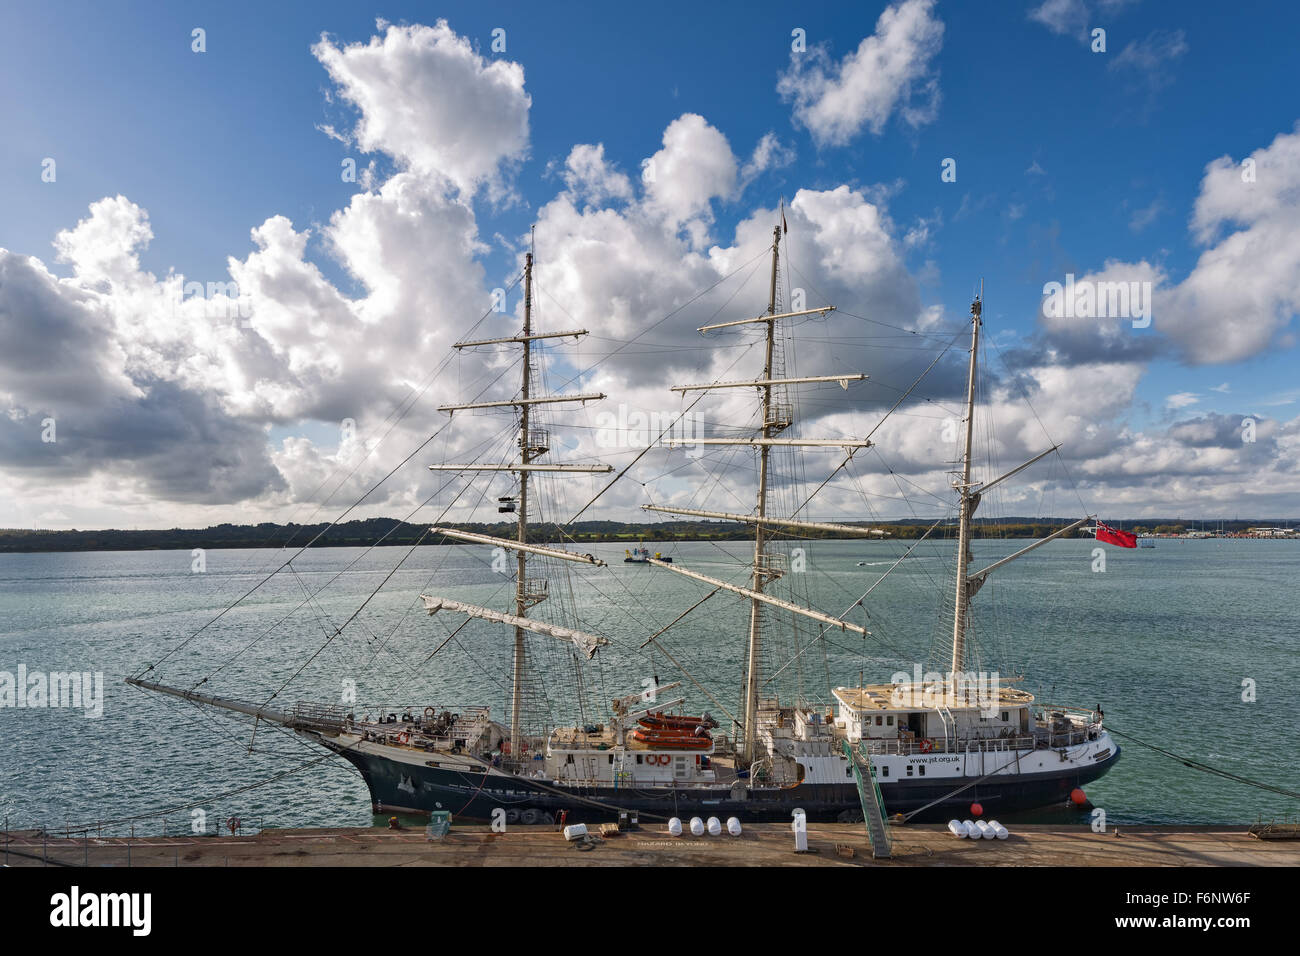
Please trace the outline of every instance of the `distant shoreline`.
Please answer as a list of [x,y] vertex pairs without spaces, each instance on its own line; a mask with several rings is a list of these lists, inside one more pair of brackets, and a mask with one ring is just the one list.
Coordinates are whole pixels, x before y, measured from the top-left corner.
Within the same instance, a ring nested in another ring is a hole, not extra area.
[[[313,547],[352,547],[434,545],[459,543],[428,534],[429,524],[412,524],[391,519],[375,518],[333,525],[224,524],[201,529],[134,530],[46,530],[0,529],[0,553],[40,553],[59,552],[299,548],[315,539]],[[528,541],[572,546],[591,543],[644,544],[696,541],[747,541],[753,536],[749,526],[730,522],[686,521],[639,524],[608,521],[586,521],[563,528],[545,522],[531,527]],[[1290,540],[1297,536],[1258,537],[1245,535],[1248,528],[1290,528],[1290,519],[1261,519],[1215,522],[1222,531],[1204,532],[1188,524],[1156,519],[1141,521],[1108,521],[1110,525],[1145,536],[1168,539],[1247,537],[1258,540]],[[975,524],[976,538],[1041,538],[1071,523],[1074,519],[1040,519],[1015,517]],[[821,532],[800,532],[788,536],[809,540],[915,540],[925,534],[929,521],[908,520],[888,522],[850,522],[846,524],[886,532],[885,537]],[[515,524],[501,523],[455,523],[446,526],[485,535],[514,538]],[[932,541],[955,537],[955,526],[944,525],[931,532]],[[1093,537],[1077,528],[1062,537],[1087,538]]]

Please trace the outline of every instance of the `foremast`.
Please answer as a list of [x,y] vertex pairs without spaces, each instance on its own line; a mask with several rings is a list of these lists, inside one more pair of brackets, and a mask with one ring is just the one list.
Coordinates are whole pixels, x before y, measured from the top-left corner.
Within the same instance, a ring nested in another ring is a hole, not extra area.
[[516,552],[516,580],[513,616],[436,597],[421,595],[430,614],[446,608],[475,617],[514,625],[512,664],[510,742],[512,756],[521,754],[524,734],[523,719],[526,672],[526,635],[532,630],[572,641],[590,656],[607,640],[572,629],[531,625],[527,618],[530,609],[548,598],[547,581],[529,578],[528,561],[530,554],[604,567],[604,562],[593,557],[529,543],[529,477],[532,472],[559,473],[609,473],[611,465],[541,464],[536,461],[549,450],[549,435],[533,424],[532,409],[539,404],[601,400],[605,393],[535,396],[531,394],[532,344],[536,340],[587,335],[586,329],[539,333],[533,331],[533,252],[525,255],[523,327],[520,336],[455,343],[457,349],[497,344],[521,345],[522,351],[522,375],[518,399],[443,406],[439,409],[451,413],[462,409],[512,407],[519,408],[518,461],[504,464],[442,464],[428,466],[433,470],[516,472],[519,484],[517,499],[500,499],[510,503],[500,510],[515,510],[517,515],[515,540],[463,532],[446,527],[431,530],[458,540],[491,544]]

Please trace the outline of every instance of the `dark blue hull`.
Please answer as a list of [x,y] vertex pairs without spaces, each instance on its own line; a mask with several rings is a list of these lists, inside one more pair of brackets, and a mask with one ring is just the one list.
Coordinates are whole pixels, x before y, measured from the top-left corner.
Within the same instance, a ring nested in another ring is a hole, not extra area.
[[[831,822],[861,819],[861,804],[856,784],[802,784],[787,788],[753,789],[746,799],[733,799],[730,788],[673,788],[559,787],[525,778],[406,764],[354,751],[338,751],[358,768],[369,789],[375,813],[450,811],[457,820],[490,821],[496,808],[504,809],[507,822],[551,822],[566,810],[566,822],[613,822],[620,810],[636,811],[647,824],[675,816],[736,816],[746,822],[782,822],[790,820],[792,809],[803,808],[810,821]],[[880,784],[887,814],[909,813],[937,800],[942,801],[911,818],[919,823],[968,816],[971,803],[979,802],[989,817],[1066,802],[1072,790],[1103,776],[1121,756],[1117,746],[1107,759],[1086,768],[981,781],[952,797],[952,792],[978,778],[954,778],[933,782],[910,780]]]

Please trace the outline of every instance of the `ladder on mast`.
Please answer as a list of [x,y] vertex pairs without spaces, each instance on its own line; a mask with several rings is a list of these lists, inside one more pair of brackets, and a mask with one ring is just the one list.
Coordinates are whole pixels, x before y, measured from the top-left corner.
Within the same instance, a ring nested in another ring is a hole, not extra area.
[[850,759],[859,793],[867,832],[872,848],[873,859],[886,859],[892,856],[892,843],[883,815],[883,801],[869,756],[845,740],[842,745]]

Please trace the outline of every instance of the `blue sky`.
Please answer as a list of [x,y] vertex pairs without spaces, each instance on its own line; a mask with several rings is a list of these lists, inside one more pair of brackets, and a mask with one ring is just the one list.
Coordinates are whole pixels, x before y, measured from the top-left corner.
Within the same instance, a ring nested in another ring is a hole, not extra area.
[[[256,248],[249,231],[278,215],[310,234],[304,256],[342,296],[360,300],[368,287],[327,248],[325,225],[367,185],[340,181],[340,161],[376,162],[372,189],[411,165],[400,150],[362,149],[353,130],[359,115],[313,49],[324,34],[339,49],[384,35],[377,22],[432,25],[440,18],[484,59],[519,63],[528,100],[527,144],[503,168],[499,196],[484,188],[458,200],[472,209],[484,286],[496,286],[517,267],[518,242],[564,187],[565,160],[577,144],[603,144],[606,165],[635,178],[642,161],[663,147],[666,128],[684,114],[697,114],[726,138],[740,163],[770,134],[789,161],[762,168],[747,185],[708,199],[708,237],[725,244],[753,214],[799,192],[851,187],[888,215],[893,243],[922,308],[940,307],[948,323],[958,322],[981,276],[986,284],[988,331],[1009,351],[1056,346],[1038,315],[1044,283],[1102,271],[1108,261],[1154,266],[1172,290],[1188,279],[1203,254],[1242,220],[1224,212],[1211,238],[1191,228],[1209,163],[1227,155],[1234,164],[1295,130],[1300,104],[1292,39],[1300,30],[1300,9],[1288,4],[1053,0],[1045,3],[937,3],[927,9],[943,38],[876,129],[863,125],[837,143],[818,135],[777,85],[792,68],[791,31],[798,27],[832,70],[877,31],[883,3],[829,4],[798,10],[785,4],[627,6],[575,4],[248,4],[59,3],[0,12],[0,125],[0,248],[40,260],[53,276],[72,283],[76,270],[50,244],[101,199],[121,195],[146,212],[153,237],[138,260],[145,272],[227,279],[227,257],[245,260]],[[1294,418],[1296,357],[1287,314],[1263,346],[1225,350],[1223,362],[1190,332],[1163,348],[1135,340],[1165,341],[1159,298],[1151,329],[1127,331],[1124,359],[1141,364],[1119,431],[1159,430],[1200,414]],[[329,418],[267,422],[273,442],[334,427]],[[110,507],[69,515],[67,508],[38,505],[37,511],[121,522],[130,510]],[[156,493],[143,524],[187,514]],[[62,474],[80,481],[113,468],[85,461]],[[189,503],[217,508],[243,499],[197,496]],[[1088,30],[1105,28],[1106,52],[1092,52]],[[57,182],[40,181],[45,157],[57,161]],[[191,52],[193,28],[206,30],[206,52]],[[956,159],[956,182],[940,180],[944,159]],[[1154,478],[1133,506],[1155,506]],[[1188,498],[1187,506],[1213,512],[1215,499]],[[505,29],[505,51],[491,50],[496,28]],[[11,398],[11,405],[35,416],[36,403]],[[1283,262],[1280,283],[1296,282],[1296,271]],[[1263,305],[1294,300],[1284,288]],[[904,326],[916,315],[878,316]],[[465,328],[481,310],[463,308]],[[16,488],[33,473],[15,468]],[[0,516],[29,525],[36,515]]]

